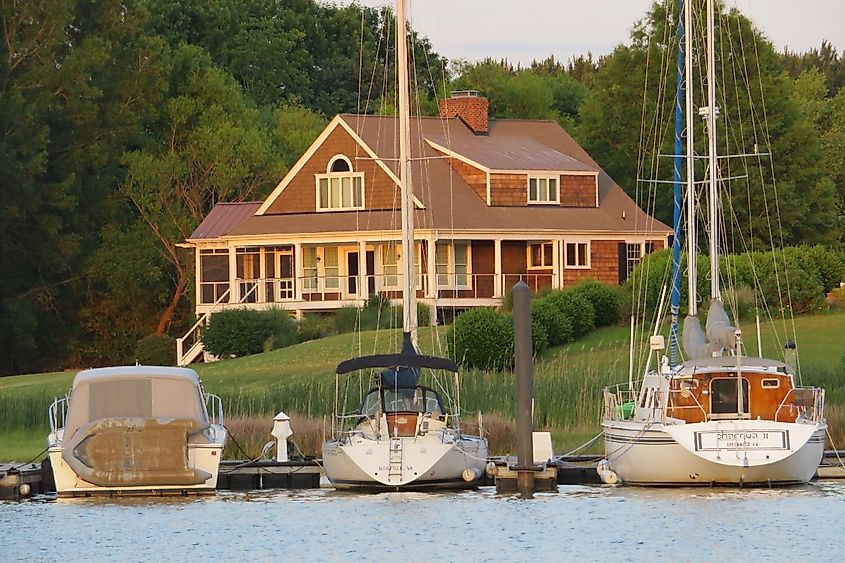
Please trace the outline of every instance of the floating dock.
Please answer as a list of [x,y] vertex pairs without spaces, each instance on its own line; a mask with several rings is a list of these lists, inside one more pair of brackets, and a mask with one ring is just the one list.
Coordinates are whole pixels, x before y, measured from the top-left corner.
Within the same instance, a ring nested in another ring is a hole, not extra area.
[[[281,461],[267,460],[247,461],[227,460],[221,461],[217,490],[308,489],[320,488],[323,474],[320,460],[311,459],[300,461]],[[37,495],[56,492],[49,465],[43,466],[39,463],[21,464],[0,464],[0,500],[21,500]],[[602,455],[581,455],[556,458],[546,466],[557,470],[557,485],[581,485],[602,484],[595,467]],[[826,451],[816,475],[816,479],[845,479],[845,451]],[[498,457],[490,460],[504,471],[516,458]],[[485,476],[482,480],[481,485],[494,485],[494,480]]]

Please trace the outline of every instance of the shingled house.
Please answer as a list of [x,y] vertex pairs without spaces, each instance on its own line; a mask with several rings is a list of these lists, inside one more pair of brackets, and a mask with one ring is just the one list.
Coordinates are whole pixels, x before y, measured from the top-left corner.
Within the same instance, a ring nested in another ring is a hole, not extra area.
[[[415,201],[417,296],[433,310],[499,304],[508,288],[521,279],[534,289],[567,287],[588,276],[613,285],[623,281],[646,252],[664,247],[672,229],[646,214],[555,121],[488,120],[488,100],[471,91],[458,93],[440,103],[441,116],[412,119],[412,179]],[[185,243],[196,250],[196,311],[201,323],[208,314],[229,307],[283,307],[297,314],[363,304],[371,294],[382,292],[392,298],[401,298],[400,232],[397,119],[370,115],[337,115],[263,202],[218,203]],[[200,344],[188,350],[180,338],[180,364],[190,361],[201,351]]]

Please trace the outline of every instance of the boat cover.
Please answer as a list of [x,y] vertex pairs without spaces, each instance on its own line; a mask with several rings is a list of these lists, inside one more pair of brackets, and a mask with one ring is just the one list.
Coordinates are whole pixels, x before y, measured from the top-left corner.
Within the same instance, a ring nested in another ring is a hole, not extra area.
[[199,442],[204,440],[201,432],[210,426],[198,378],[192,369],[133,366],[87,370],[76,375],[68,403],[68,410],[64,428],[62,457],[81,478],[100,486],[129,486],[183,484],[200,484],[211,475],[188,467],[187,449],[188,441]]

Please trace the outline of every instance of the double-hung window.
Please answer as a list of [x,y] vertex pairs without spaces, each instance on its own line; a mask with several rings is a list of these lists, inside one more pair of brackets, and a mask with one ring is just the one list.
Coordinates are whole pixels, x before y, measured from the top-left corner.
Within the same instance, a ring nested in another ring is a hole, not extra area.
[[588,242],[567,242],[565,245],[565,268],[579,268],[584,269],[590,267],[590,246]]
[[558,185],[558,177],[554,176],[541,176],[529,175],[528,180],[528,204],[554,204],[559,202]]
[[326,174],[316,174],[317,190],[317,211],[364,209],[364,172],[354,172],[350,161],[345,156],[339,155],[333,158],[328,165]]
[[470,287],[470,256],[469,243],[465,242],[437,243],[435,254],[435,263],[437,275],[437,286],[443,287],[466,288]]
[[382,286],[386,288],[395,288],[399,287],[400,261],[400,248],[398,244],[394,243],[388,243],[380,247],[382,269],[383,275],[382,282]]
[[553,242],[546,242],[542,243],[532,243],[528,244],[528,268],[549,268],[553,267]]

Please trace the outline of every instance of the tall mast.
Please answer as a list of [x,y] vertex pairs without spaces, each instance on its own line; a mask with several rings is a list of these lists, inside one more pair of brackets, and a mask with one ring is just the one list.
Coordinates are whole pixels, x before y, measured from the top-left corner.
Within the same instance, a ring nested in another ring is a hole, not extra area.
[[693,113],[692,84],[692,7],[690,2],[684,2],[685,42],[685,76],[686,90],[685,94],[686,116],[686,166],[687,170],[686,181],[686,191],[687,195],[686,210],[688,269],[688,299],[689,303],[688,316],[697,316],[697,262],[696,245],[697,239],[695,215],[695,191],[693,154],[694,156],[694,128],[692,120]]
[[398,78],[399,120],[399,174],[402,196],[402,248],[401,255],[403,279],[403,331],[410,336],[415,348],[417,343],[416,289],[413,209],[413,192],[410,171],[410,123],[406,9],[405,0],[397,0],[396,7],[397,70]]
[[685,51],[683,47],[684,35],[684,26],[683,17],[685,0],[679,0],[678,25],[678,46],[676,84],[675,123],[674,154],[673,178],[674,182],[673,203],[673,220],[674,232],[672,262],[671,323],[670,338],[670,364],[673,368],[677,362],[678,338],[678,323],[680,304],[681,272],[681,258],[682,236],[681,213],[682,205],[681,168],[683,163],[682,148],[683,117],[684,113],[682,102],[684,95],[684,55]]
[[719,277],[719,259],[718,246],[719,236],[717,170],[716,121],[718,114],[715,97],[715,55],[714,4],[713,0],[708,0],[707,5],[707,73],[708,107],[706,115],[707,123],[709,163],[709,206],[710,240],[711,299],[721,299]]

